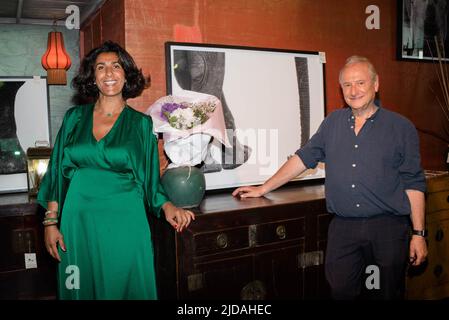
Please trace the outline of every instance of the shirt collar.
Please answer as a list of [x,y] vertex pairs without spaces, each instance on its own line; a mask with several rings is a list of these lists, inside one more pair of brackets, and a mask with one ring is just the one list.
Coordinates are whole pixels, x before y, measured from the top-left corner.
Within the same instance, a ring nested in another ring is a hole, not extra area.
[[[374,102],[375,104],[378,108],[375,112],[375,113],[370,116],[367,120],[373,120],[378,116],[379,112],[380,111],[382,107],[380,101],[376,99]],[[347,107],[347,117],[348,121],[354,120],[352,110],[350,107]]]

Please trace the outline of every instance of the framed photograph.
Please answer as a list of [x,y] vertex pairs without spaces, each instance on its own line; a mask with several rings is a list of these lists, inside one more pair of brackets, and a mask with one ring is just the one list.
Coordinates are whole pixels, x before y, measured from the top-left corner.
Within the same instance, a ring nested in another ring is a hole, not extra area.
[[48,102],[47,77],[40,77],[0,77],[0,188],[0,193],[27,191],[27,163],[26,152],[29,147],[35,147],[36,142],[41,143],[50,142]]
[[427,1],[407,0],[397,0],[398,6],[398,58],[402,60],[411,60],[432,61],[438,59],[435,37],[440,45],[441,56],[444,60],[449,61],[449,2],[446,0],[431,0]]
[[[214,139],[208,146],[208,153],[201,169],[205,172],[207,190],[232,188],[237,186],[261,184],[279,169],[282,164],[300,147],[304,145],[318,128],[325,115],[324,53],[282,50],[249,47],[166,42],[167,94],[175,95],[187,90],[214,95],[221,100],[227,135],[232,147],[226,147]],[[323,166],[310,170],[296,179],[315,179],[324,177]]]

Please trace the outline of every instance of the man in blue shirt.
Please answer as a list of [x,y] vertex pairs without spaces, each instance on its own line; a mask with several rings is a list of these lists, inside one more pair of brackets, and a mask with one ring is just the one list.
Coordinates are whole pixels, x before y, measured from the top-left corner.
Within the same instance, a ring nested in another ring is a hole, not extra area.
[[[339,79],[345,101],[349,107],[335,111],[326,117],[315,134],[304,147],[300,149],[269,179],[262,186],[249,186],[237,188],[232,194],[241,198],[261,196],[279,187],[309,168],[315,168],[318,162],[324,162],[326,166],[325,193],[328,212],[335,215],[329,227],[325,266],[326,277],[331,287],[332,295],[335,299],[355,299],[360,295],[366,268],[369,264],[379,267],[380,285],[375,292],[375,298],[388,299],[401,298],[406,265],[408,256],[412,265],[420,265],[428,255],[425,239],[425,178],[420,163],[418,135],[413,124],[403,116],[378,106],[374,100],[379,87],[379,78],[374,67],[368,59],[360,56],[349,57],[340,72]],[[410,220],[413,228],[411,240],[408,236]]]

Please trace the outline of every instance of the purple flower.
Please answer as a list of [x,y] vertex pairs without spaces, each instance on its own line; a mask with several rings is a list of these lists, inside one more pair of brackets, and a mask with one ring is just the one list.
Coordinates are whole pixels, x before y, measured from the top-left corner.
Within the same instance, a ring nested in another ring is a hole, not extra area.
[[175,110],[179,108],[186,108],[186,107],[180,104],[174,103],[164,103],[161,108],[161,112],[160,115],[164,120],[168,121],[168,119],[166,115],[167,113],[170,114]]

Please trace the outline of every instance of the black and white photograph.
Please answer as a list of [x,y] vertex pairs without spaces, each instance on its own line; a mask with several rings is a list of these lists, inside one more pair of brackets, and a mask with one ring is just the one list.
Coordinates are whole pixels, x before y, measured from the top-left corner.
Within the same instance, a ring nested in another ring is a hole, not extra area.
[[[211,142],[202,168],[205,174],[207,190],[228,188],[248,184],[260,184],[277,171],[288,156],[294,153],[299,146],[303,146],[317,129],[324,117],[324,68],[323,57],[317,52],[299,52],[261,48],[221,46],[200,44],[166,43],[167,84],[168,94],[177,95],[186,90],[214,95],[220,99],[223,109],[227,135],[232,147],[225,147],[216,141]],[[307,172],[297,179],[312,179],[324,177],[324,168],[321,167]]]
[[[365,313],[387,314],[378,306],[397,307],[404,316],[422,317],[429,308],[414,308],[414,301],[449,301],[449,0],[318,0],[0,0],[0,301],[36,300],[32,308],[20,308],[9,302],[16,314],[28,310],[35,315],[40,305],[48,316],[60,300],[71,315],[97,302],[133,312],[135,300],[150,314],[160,313],[163,319],[290,319],[292,314],[308,314],[308,309],[348,314],[347,304],[338,309],[337,301],[393,301],[372,305]],[[404,300],[413,304],[404,308]]]
[[36,140],[50,142],[49,127],[49,120],[47,96],[47,82],[45,78],[37,77],[0,77],[0,125],[1,129],[0,134],[0,193],[24,191],[27,190],[26,161],[26,152],[29,147],[35,147]]
[[399,17],[398,26],[399,31],[398,48],[399,59],[415,59],[432,61],[438,58],[438,53],[436,47],[436,42],[440,43],[440,55],[444,60],[448,60],[449,48],[449,2],[446,0],[398,0]]

